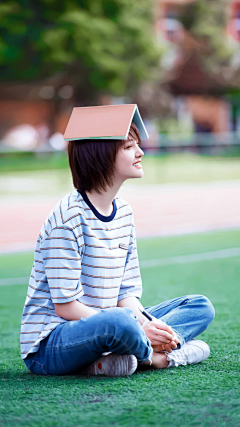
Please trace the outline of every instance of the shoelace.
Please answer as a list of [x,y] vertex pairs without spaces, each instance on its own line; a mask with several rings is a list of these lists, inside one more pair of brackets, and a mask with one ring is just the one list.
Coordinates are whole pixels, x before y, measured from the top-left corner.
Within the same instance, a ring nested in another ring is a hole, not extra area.
[[169,353],[169,358],[174,361],[174,363],[176,367],[180,365],[186,365],[188,360],[188,355],[190,352],[190,348],[182,348],[182,349],[174,351],[175,352]]

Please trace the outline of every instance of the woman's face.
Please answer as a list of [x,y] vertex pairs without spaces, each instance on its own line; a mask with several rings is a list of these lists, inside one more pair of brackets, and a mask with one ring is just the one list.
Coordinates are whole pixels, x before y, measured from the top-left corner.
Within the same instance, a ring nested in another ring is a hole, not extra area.
[[126,179],[133,178],[141,178],[144,174],[142,169],[141,160],[144,154],[139,145],[138,141],[134,139],[126,140],[123,145],[118,152],[116,156],[115,165],[115,169],[114,176],[116,180],[121,180],[123,183]]

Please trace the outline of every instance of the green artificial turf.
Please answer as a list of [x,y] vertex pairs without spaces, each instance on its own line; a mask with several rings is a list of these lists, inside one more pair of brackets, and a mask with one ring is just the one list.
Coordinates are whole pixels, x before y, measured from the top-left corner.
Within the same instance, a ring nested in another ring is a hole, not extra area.
[[[145,154],[142,161],[144,176],[141,180],[134,180],[135,184],[140,185],[173,183],[180,182],[186,183],[193,182],[206,182],[228,180],[240,180],[240,157],[234,157],[208,156],[190,153],[170,153],[172,154],[158,155]],[[38,177],[43,178],[43,171],[46,171],[47,175],[51,176],[51,184],[52,178],[58,176],[61,181],[61,176],[67,177],[65,172],[69,169],[67,153],[19,153],[6,155],[0,154],[0,177],[7,178],[16,175],[20,177],[32,177],[38,181]]]
[[39,152],[36,153],[32,152],[11,152],[7,153],[0,153],[0,172],[17,171],[27,171],[59,169],[69,168],[67,154],[63,152],[47,152],[43,153]]
[[[210,298],[216,309],[216,319],[201,336],[211,346],[211,355],[206,361],[198,365],[158,371],[138,371],[130,377],[122,378],[86,377],[77,376],[43,377],[30,374],[20,358],[19,341],[19,332],[22,310],[28,285],[0,286],[0,323],[0,427],[12,426],[36,427],[125,426],[133,427],[162,426],[216,426],[240,426],[240,331],[239,296],[240,262],[236,257],[176,265],[167,265],[159,267],[142,268],[144,291],[142,301],[144,305],[153,305],[161,301],[186,294],[204,294]],[[143,239],[138,241],[139,261],[226,249],[240,246],[240,230],[165,238]],[[33,258],[33,253],[0,255],[0,279],[19,276],[24,277],[29,274]]]

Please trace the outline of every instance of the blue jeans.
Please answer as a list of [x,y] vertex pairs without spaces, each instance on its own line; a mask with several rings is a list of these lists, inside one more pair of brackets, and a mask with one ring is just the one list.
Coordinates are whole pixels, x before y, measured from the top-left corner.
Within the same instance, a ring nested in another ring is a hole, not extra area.
[[[36,353],[31,353],[24,361],[29,370],[34,374],[47,375],[60,375],[76,373],[99,358],[105,352],[111,352],[119,355],[126,354],[136,355],[139,363],[151,360],[152,350],[150,343],[132,310],[128,308],[115,307],[110,309],[102,310],[95,315],[75,321],[71,321],[60,324],[54,329],[48,337],[41,342],[40,347]],[[214,317],[214,309],[211,303],[206,297],[199,295],[190,295],[170,300],[151,307],[147,307],[146,311],[170,325],[176,333],[179,339],[180,347],[187,341],[197,336],[206,329]]]

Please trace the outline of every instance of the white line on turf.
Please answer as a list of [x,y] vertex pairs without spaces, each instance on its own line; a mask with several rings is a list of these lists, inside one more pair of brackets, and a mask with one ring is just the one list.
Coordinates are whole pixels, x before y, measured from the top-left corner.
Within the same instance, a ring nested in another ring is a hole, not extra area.
[[228,258],[240,256],[240,249],[239,247],[233,248],[221,250],[202,253],[171,257],[165,258],[155,259],[143,261],[140,264],[141,268],[145,268],[161,266],[168,265],[185,264],[203,261]]
[[29,275],[28,277],[24,277],[8,278],[0,279],[0,286],[4,286],[19,285],[28,285],[29,279]]
[[[221,250],[194,254],[156,259],[141,261],[140,264],[141,269],[145,268],[162,266],[166,265],[170,265],[185,264],[204,261],[212,260],[229,258],[233,257],[240,256],[240,247],[235,247],[237,248],[232,248]],[[0,279],[0,286],[19,285],[27,285],[30,277],[19,277],[17,278],[12,278]]]

